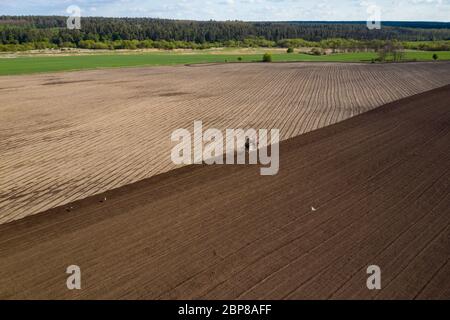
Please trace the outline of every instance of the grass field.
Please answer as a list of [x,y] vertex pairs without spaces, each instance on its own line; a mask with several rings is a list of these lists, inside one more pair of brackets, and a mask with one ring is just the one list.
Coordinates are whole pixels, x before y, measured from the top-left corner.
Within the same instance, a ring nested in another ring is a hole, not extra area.
[[[190,64],[198,63],[239,62],[238,57],[242,58],[241,62],[256,62],[261,60],[262,55],[254,53],[235,53],[224,51],[225,53],[215,54],[209,52],[179,53],[170,52],[121,54],[117,53],[107,53],[83,55],[57,56],[22,56],[10,58],[5,57],[0,59],[0,75],[10,75],[62,71],[100,68],[163,65]],[[376,53],[366,52],[361,52],[357,53],[345,53],[316,56],[305,54],[294,53],[290,54],[284,53],[273,53],[273,62],[315,61],[326,62],[368,62],[377,57]],[[412,51],[406,53],[406,60],[431,61],[434,52]],[[436,52],[439,56],[439,60],[450,60],[450,51]]]

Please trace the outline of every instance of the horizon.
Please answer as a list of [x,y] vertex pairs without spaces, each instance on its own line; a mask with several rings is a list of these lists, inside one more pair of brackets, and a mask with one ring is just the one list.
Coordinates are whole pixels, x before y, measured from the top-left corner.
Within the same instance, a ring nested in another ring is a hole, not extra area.
[[[205,20],[197,19],[172,18],[168,18],[148,16],[99,16],[94,15],[90,16],[81,16],[87,18],[95,18],[118,19],[149,19],[162,20],[185,21],[207,22],[211,21],[216,22],[241,22],[256,23],[260,22],[275,23],[342,23],[360,23],[364,24],[368,21],[364,20],[249,20],[231,19],[223,20],[209,19]],[[435,20],[437,21],[427,20],[382,20],[379,22],[384,23],[433,23],[450,24],[450,21],[443,21]],[[6,15],[0,14],[0,17],[45,17],[67,17],[69,14],[63,15],[50,15],[38,14],[16,15]]]
[[128,0],[85,0],[63,1],[51,0],[47,1],[39,0],[27,0],[19,2],[0,0],[0,15],[5,16],[68,16],[67,8],[72,5],[78,6],[81,10],[81,17],[130,18],[144,18],[182,20],[207,21],[283,22],[356,22],[370,20],[374,8],[378,8],[382,22],[437,22],[446,23],[450,22],[450,0],[386,0],[370,1],[344,0],[339,2],[328,0],[311,1],[301,0],[233,0],[204,1],[196,0],[189,1],[185,0],[148,1]]

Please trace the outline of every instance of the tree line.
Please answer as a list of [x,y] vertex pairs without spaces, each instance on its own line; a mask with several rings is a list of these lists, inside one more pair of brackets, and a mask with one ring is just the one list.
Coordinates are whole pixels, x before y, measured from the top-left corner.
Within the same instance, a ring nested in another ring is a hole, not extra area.
[[171,49],[180,48],[203,49],[220,46],[231,47],[298,47],[303,46],[350,50],[364,48],[375,49],[383,46],[386,41],[402,41],[405,48],[412,47],[419,42],[422,50],[447,50],[450,38],[450,23],[409,23],[395,22],[385,23],[380,30],[369,30],[363,22],[290,22],[192,21],[140,18],[116,18],[82,17],[80,30],[69,30],[66,26],[67,17],[53,16],[0,16],[0,50],[6,51],[70,47],[94,49],[125,49],[152,48]]

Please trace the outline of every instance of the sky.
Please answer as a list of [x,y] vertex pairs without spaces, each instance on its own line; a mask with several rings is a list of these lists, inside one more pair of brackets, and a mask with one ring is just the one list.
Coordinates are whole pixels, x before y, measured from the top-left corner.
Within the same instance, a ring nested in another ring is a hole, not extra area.
[[136,17],[145,17],[179,19],[206,20],[281,21],[293,20],[298,21],[306,20],[311,21],[347,21],[351,20],[366,21],[375,13],[374,8],[379,8],[381,20],[388,21],[437,21],[450,22],[450,0],[0,0],[0,15],[68,15],[66,9],[73,4],[81,8],[81,16]]

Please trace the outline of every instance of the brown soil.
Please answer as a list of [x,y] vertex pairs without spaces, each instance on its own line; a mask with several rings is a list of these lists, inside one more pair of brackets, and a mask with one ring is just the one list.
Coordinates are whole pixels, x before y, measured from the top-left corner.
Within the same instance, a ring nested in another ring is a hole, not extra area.
[[[275,176],[260,176],[258,166],[229,165],[184,167],[136,183],[0,226],[0,298],[24,298],[167,298],[188,299],[193,298],[236,299],[361,298],[450,299],[450,211],[450,108],[450,85],[389,104],[340,123],[284,141],[280,145],[280,173]],[[80,265],[82,273],[82,290],[69,291],[66,287],[66,267],[73,264]],[[373,264],[381,266],[381,291],[369,291],[366,287],[366,267]]]
[[450,83],[450,62],[377,65],[361,64],[317,63],[202,65],[194,68],[186,66],[118,69],[48,74],[42,75],[0,77],[0,223],[12,221],[67,203],[125,185],[174,169],[169,157],[171,148],[170,135],[177,128],[192,128],[194,120],[202,120],[205,128],[214,127],[219,129],[244,127],[263,128],[280,128],[281,138],[285,139],[329,125],[398,99],[445,85]]

